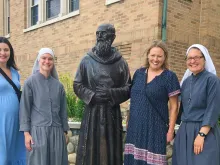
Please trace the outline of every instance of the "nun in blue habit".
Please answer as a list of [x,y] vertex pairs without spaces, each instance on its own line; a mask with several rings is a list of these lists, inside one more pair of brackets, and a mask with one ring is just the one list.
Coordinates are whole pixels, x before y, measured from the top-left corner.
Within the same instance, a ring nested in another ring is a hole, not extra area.
[[198,44],[194,44],[188,48],[186,55],[186,61],[187,69],[181,82],[181,99],[183,107],[183,112],[181,118],[182,122],[176,136],[174,143],[173,152],[172,165],[220,165],[220,129],[218,123],[218,119],[220,112],[220,83],[219,79],[216,75],[216,71],[208,51],[203,45]]

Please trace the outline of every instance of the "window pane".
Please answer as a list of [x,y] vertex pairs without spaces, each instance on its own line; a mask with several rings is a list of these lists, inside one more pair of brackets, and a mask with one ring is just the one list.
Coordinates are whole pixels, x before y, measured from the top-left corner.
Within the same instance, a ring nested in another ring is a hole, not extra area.
[[70,0],[70,12],[74,11],[79,10],[79,0]]
[[32,0],[32,6],[37,5],[39,0]]
[[57,16],[60,12],[60,0],[47,0],[46,4],[47,18],[47,19],[53,17]]
[[37,5],[31,8],[31,25],[36,25],[38,21],[38,5]]

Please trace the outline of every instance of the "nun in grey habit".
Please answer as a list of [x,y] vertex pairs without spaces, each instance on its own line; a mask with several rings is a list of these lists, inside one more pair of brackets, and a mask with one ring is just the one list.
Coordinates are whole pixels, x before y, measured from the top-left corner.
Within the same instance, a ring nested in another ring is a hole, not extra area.
[[220,165],[220,135],[219,130],[218,119],[220,112],[220,81],[216,75],[216,71],[210,56],[207,49],[203,46],[199,44],[194,44],[188,48],[186,55],[186,63],[188,68],[184,75],[183,79],[181,83],[181,99],[183,107],[183,112],[181,118],[182,122],[176,136],[174,143],[173,152],[172,165]]
[[25,145],[27,149],[27,165],[68,165],[67,151],[66,146],[66,131],[69,129],[67,121],[66,99],[63,85],[59,82],[56,70],[54,64],[54,54],[52,50],[48,48],[41,48],[39,53],[34,65],[32,75],[25,81],[23,89],[22,94],[20,105],[20,131],[23,131],[25,135]]

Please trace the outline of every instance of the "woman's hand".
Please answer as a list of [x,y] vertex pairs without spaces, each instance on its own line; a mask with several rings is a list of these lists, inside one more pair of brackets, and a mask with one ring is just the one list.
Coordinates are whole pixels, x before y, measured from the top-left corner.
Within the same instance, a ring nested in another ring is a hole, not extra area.
[[205,137],[202,137],[199,135],[198,134],[194,141],[194,152],[196,155],[200,154],[203,150],[204,145],[204,141]]
[[25,146],[28,151],[31,151],[32,150],[31,145],[32,144],[34,144],[32,137],[29,132],[24,132],[25,140]]
[[171,142],[174,138],[174,132],[168,132],[167,135],[167,143]]
[[128,121],[126,121],[126,132],[128,128]]
[[67,134],[65,132],[64,134],[66,142],[67,145],[69,140]]

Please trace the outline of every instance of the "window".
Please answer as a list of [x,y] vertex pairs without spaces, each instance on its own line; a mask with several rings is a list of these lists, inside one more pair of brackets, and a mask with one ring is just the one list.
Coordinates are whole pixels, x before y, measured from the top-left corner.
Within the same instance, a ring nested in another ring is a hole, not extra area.
[[38,21],[38,2],[39,4],[38,0],[32,0],[31,9],[31,25],[36,25]]
[[51,18],[57,17],[60,13],[60,0],[47,0],[46,3],[46,18],[47,20]]
[[4,12],[4,35],[8,35],[10,32],[10,0],[5,0],[4,3],[4,10],[3,8]]
[[69,0],[69,12],[73,12],[74,11],[79,10],[79,0]]
[[45,26],[50,24],[79,14],[79,0],[28,0],[27,3],[27,8],[28,6],[27,13],[27,27],[28,28],[24,29],[24,32],[32,30],[40,27]]

